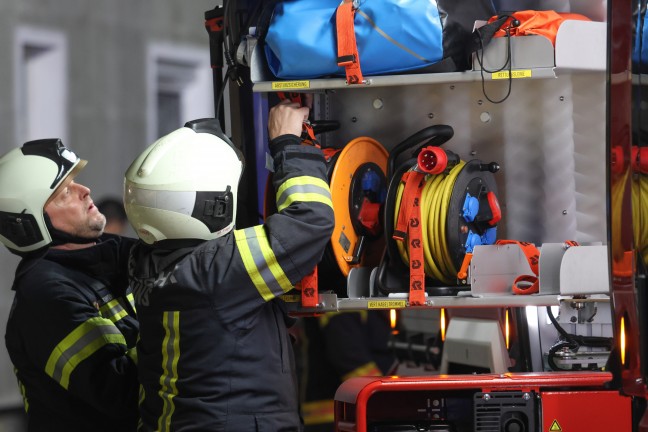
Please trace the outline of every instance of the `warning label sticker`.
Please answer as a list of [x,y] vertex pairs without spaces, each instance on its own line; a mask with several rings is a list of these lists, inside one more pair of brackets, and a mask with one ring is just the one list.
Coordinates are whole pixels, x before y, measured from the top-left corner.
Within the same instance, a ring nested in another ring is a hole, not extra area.
[[310,81],[304,80],[306,81],[288,81],[272,82],[271,86],[273,90],[278,90],[301,89],[306,89],[310,88]]
[[550,432],[562,432],[562,429],[557,420],[553,420],[553,421],[549,429]]
[[491,77],[493,80],[504,79],[509,79],[509,76],[514,79],[521,78],[532,78],[532,70],[513,70],[510,75],[508,70],[504,70],[506,71],[501,71],[492,73]]
[[405,300],[385,300],[381,301],[368,301],[368,308],[371,309],[403,308],[407,305]]

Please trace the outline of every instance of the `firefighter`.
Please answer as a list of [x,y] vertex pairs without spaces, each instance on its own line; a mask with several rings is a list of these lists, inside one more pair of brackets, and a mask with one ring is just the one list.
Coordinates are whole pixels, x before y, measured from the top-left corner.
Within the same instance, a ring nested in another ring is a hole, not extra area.
[[297,431],[303,429],[298,410],[295,362],[288,329],[293,320],[287,316],[284,302],[278,298],[311,271],[320,259],[334,226],[334,218],[324,158],[319,148],[300,144],[301,123],[307,118],[308,109],[285,100],[270,111],[268,124],[271,154],[274,162],[273,183],[278,211],[266,219],[264,224],[235,230],[238,188],[243,169],[242,155],[223,133],[215,119],[196,120],[156,141],[137,158],[126,172],[124,201],[127,214],[141,241],[133,250],[130,273],[141,322],[141,338],[138,343],[139,375],[143,391],[140,412],[143,431],[189,430],[210,431]]
[[137,401],[138,389],[135,354],[138,325],[127,275],[128,253],[135,240],[103,233],[105,218],[94,205],[88,188],[73,180],[86,163],[56,139],[44,139],[28,142],[0,157],[0,241],[12,252],[22,257],[16,271],[13,287],[15,294],[6,329],[5,342],[22,393],[30,431],[135,431],[137,424]]
[[303,323],[306,340],[305,359],[305,366],[301,385],[303,393],[301,406],[306,432],[329,432],[334,430],[334,400],[335,392],[342,382],[352,377],[365,376],[379,376],[392,374],[397,366],[397,360],[388,345],[391,330],[387,312],[382,310],[330,312],[315,318],[304,318]]

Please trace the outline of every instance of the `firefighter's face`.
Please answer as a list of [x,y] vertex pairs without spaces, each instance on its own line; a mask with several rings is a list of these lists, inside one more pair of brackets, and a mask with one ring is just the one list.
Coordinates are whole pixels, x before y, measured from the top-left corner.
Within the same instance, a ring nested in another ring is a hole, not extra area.
[[100,236],[103,232],[106,222],[105,216],[100,212],[94,204],[90,196],[90,189],[72,181],[55,193],[46,206],[45,209],[54,227],[59,230],[72,235],[83,238],[94,239]]

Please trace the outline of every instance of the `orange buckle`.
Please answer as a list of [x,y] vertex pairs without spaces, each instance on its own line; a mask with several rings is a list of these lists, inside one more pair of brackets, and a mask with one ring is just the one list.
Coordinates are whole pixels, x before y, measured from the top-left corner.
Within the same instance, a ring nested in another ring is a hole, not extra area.
[[351,55],[346,55],[337,57],[337,62],[338,66],[344,67],[349,66],[355,63],[357,63],[357,58],[355,54],[349,54]]

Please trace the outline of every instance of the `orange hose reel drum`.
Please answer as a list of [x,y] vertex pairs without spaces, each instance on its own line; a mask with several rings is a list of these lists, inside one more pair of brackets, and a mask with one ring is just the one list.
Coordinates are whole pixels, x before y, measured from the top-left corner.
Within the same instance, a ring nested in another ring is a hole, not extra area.
[[[335,225],[331,239],[331,248],[336,261],[341,272],[346,278],[351,268],[361,266],[378,266],[383,249],[374,243],[365,248],[365,254],[353,258],[363,235],[357,231],[365,231],[363,227],[358,227],[359,221],[362,217],[362,213],[360,209],[362,197],[358,195],[358,185],[363,175],[376,168],[380,170],[379,174],[384,183],[387,166],[388,152],[380,143],[370,137],[358,137],[349,142],[343,149],[336,162],[330,177],[330,186],[335,216]],[[384,242],[381,235],[379,240]]]

